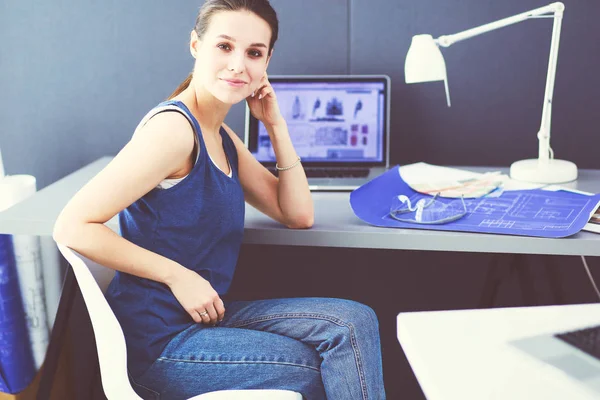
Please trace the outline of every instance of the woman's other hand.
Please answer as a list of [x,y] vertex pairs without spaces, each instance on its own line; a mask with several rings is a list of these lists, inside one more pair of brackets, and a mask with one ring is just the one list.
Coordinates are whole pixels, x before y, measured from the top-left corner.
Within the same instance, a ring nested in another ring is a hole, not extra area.
[[218,294],[208,281],[194,271],[182,267],[168,285],[177,300],[196,323],[201,323],[213,325],[223,320],[225,311],[224,304]]

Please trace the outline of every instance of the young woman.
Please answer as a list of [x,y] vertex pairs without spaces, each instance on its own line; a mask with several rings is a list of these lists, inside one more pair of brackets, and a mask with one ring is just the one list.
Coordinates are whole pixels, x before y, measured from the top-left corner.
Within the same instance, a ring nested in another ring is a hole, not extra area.
[[[222,301],[232,279],[243,236],[245,201],[290,228],[310,228],[313,223],[313,205],[304,170],[295,151],[266,73],[278,32],[277,16],[267,0],[207,0],[201,9],[191,35],[190,50],[195,62],[192,74],[166,102],[161,103],[142,119],[132,138],[107,167],[82,188],[63,210],[56,224],[54,238],[61,243],[117,271],[106,295],[126,335],[130,375],[136,389],[145,398],[178,399],[220,389],[286,389],[299,392],[307,399],[384,399],[378,324],[374,311],[359,303],[339,299],[303,298],[250,301]],[[276,156],[279,178],[275,177],[254,159],[237,136],[223,121],[232,104],[246,100],[253,115],[266,125]],[[119,212],[121,237],[103,225]]]

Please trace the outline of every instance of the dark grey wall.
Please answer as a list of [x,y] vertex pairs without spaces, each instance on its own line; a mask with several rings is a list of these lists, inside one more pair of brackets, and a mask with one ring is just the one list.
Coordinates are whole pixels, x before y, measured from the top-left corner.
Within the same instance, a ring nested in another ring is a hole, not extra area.
[[[443,50],[447,66],[452,104],[451,109],[446,106],[442,82],[414,85],[404,85],[403,64],[413,34],[430,33],[435,37],[460,31],[548,4],[549,0],[445,0],[396,1],[388,0],[356,0],[351,2],[351,73],[386,72],[392,77],[393,86],[392,111],[392,161],[403,164],[422,160],[449,165],[492,165],[507,166],[517,159],[537,157],[538,145],[536,134],[539,129],[548,63],[552,25],[552,20],[543,19],[530,20],[476,37]],[[600,168],[592,148],[599,130],[594,117],[600,108],[600,98],[593,91],[600,86],[600,78],[595,72],[600,66],[597,38],[600,31],[595,17],[600,11],[600,2],[593,0],[564,0],[566,7],[560,44],[554,100],[551,144],[557,158],[567,158],[586,168]]]
[[[392,77],[392,162],[402,164],[420,161],[453,165],[508,165],[514,160],[537,156],[537,139],[547,67],[552,21],[532,20],[462,42],[445,50],[453,107],[446,108],[442,83],[405,85],[403,72],[404,58],[412,36],[418,33],[449,34],[550,3],[546,0],[412,0],[272,0],[281,20],[281,34],[269,74],[385,73]],[[26,0],[0,2],[0,36],[4,40],[0,52],[0,144],[8,173],[28,173],[37,176],[40,188],[101,156],[115,154],[129,138],[137,122],[149,108],[166,97],[188,73],[193,63],[187,48],[188,35],[201,0],[158,1]],[[600,60],[595,39],[600,30],[594,22],[600,11],[600,2],[593,0],[567,0],[561,43],[555,93],[552,144],[558,157],[573,160],[586,169],[600,167],[594,156],[597,128],[593,117],[600,108],[600,97],[593,92],[600,85]],[[235,106],[226,121],[243,136],[243,105]]]

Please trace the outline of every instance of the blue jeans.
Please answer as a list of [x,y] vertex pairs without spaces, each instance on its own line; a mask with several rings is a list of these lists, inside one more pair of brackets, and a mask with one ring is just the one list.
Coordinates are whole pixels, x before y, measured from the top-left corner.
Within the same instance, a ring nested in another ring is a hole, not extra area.
[[233,301],[225,303],[226,312],[223,320],[217,327],[195,324],[172,339],[160,356],[143,375],[134,381],[134,387],[142,397],[154,399],[186,399],[202,393],[227,389],[285,389],[301,393],[305,399],[376,400],[385,399],[379,334],[377,317],[372,309],[354,301],[325,298],[290,298],[252,301]]

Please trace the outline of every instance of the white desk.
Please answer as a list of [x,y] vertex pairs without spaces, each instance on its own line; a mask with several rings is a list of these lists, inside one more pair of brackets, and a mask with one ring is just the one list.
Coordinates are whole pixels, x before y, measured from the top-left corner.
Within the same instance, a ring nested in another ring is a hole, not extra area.
[[575,329],[600,324],[600,304],[493,309],[400,313],[397,318],[397,332],[398,338],[423,391],[429,400],[433,400],[536,399],[586,400],[598,399],[598,394],[593,394],[561,371],[521,352],[508,343],[512,340],[535,335]]
[[[381,228],[368,225],[356,217],[351,210],[348,193],[313,193],[315,208],[315,223],[312,229],[306,230],[288,229],[267,217],[250,206],[246,207],[244,242],[248,244],[312,246],[321,247],[386,249],[405,250],[474,252],[525,254],[572,255],[600,256],[600,234],[581,232],[569,238],[559,239],[473,233]],[[49,186],[22,202],[0,214],[0,234],[51,235],[55,220],[66,203],[80,188],[110,162],[113,157],[103,157]],[[572,188],[596,193],[600,192],[600,170],[579,170],[579,180],[571,184]],[[112,229],[118,230],[117,217],[107,223]],[[474,167],[470,170],[482,172],[490,168]]]

